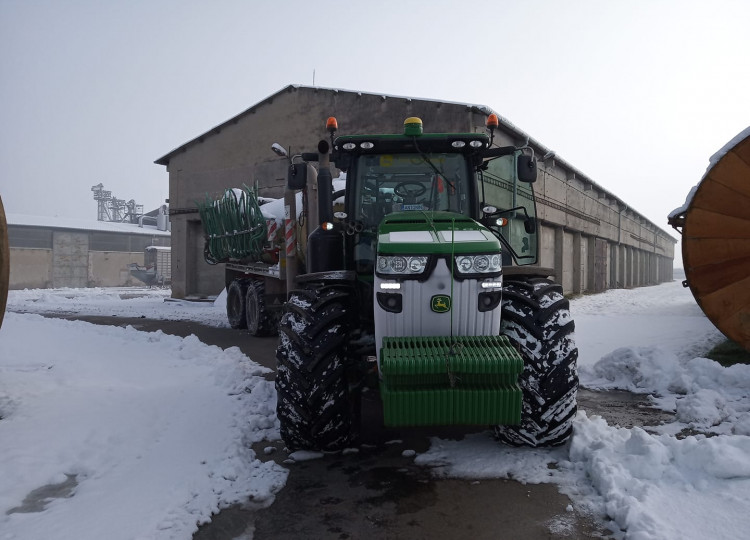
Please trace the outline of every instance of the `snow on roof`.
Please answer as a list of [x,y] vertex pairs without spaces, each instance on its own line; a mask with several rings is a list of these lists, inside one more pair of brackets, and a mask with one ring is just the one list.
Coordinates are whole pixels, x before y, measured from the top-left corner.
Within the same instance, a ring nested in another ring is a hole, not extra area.
[[99,221],[91,219],[79,219],[61,218],[49,216],[36,216],[20,214],[7,214],[6,218],[9,226],[18,226],[41,227],[56,229],[67,229],[91,231],[96,231],[115,232],[142,235],[171,237],[171,232],[158,230],[154,225],[149,225],[145,224],[141,228],[137,224]]

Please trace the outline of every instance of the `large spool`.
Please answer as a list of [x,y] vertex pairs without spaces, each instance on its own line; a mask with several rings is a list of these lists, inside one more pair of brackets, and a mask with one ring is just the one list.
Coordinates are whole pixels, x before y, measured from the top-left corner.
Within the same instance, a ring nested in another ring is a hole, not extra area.
[[700,307],[717,328],[729,338],[750,351],[750,127],[742,132],[711,158],[711,163],[700,183],[693,189],[684,206],[670,214],[669,222],[676,228],[682,227],[682,254],[687,283]]

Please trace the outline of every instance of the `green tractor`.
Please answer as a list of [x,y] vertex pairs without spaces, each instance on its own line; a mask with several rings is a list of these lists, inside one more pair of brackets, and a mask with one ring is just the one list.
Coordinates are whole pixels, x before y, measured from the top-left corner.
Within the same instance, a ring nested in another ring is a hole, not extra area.
[[[538,172],[532,148],[492,145],[498,117],[489,115],[488,135],[473,133],[424,134],[420,118],[406,119],[403,134],[335,136],[335,119],[329,119],[330,142],[320,141],[317,153],[304,153],[291,160],[288,189],[302,189],[316,172],[308,163],[317,161],[317,228],[309,235],[304,269],[287,281],[290,290],[280,318],[276,384],[281,435],[289,449],[339,450],[353,444],[359,433],[360,392],[369,385],[380,388],[385,426],[493,425],[497,439],[511,445],[548,446],[562,444],[571,435],[578,384],[573,323],[561,286],[548,279],[554,272],[538,265],[538,227],[533,187]],[[343,193],[333,193],[330,163],[346,173],[343,211],[334,212],[334,203]]]

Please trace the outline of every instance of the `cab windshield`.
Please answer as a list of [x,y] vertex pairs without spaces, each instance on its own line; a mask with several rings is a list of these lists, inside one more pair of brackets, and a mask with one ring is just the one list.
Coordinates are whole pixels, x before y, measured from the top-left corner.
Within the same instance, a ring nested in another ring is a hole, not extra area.
[[436,153],[424,154],[401,154],[360,155],[357,159],[353,214],[365,229],[375,229],[384,216],[392,212],[451,211],[468,215],[469,211],[469,173],[465,156],[461,154],[449,153]]

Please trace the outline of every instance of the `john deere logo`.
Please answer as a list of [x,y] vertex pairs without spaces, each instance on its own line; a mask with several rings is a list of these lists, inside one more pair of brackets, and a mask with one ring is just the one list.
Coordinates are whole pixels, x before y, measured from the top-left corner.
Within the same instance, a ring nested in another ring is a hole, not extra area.
[[431,297],[431,308],[433,312],[439,313],[443,313],[448,312],[451,308],[451,297],[444,295],[436,295]]

